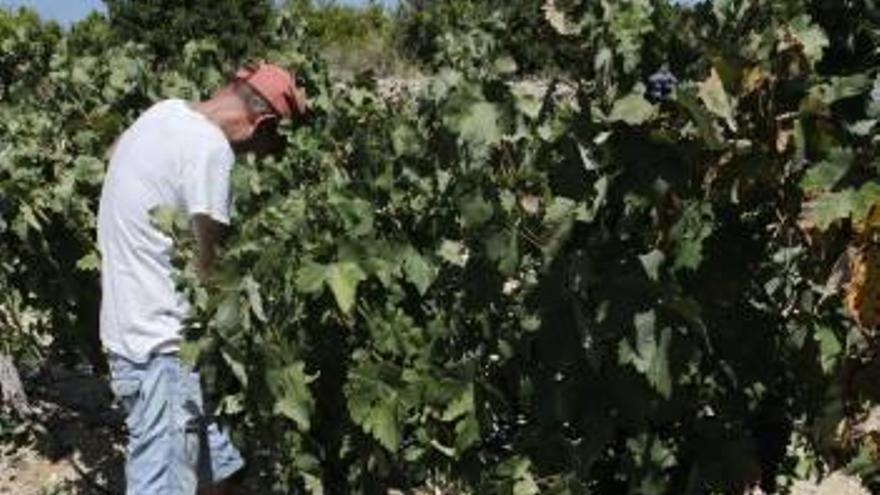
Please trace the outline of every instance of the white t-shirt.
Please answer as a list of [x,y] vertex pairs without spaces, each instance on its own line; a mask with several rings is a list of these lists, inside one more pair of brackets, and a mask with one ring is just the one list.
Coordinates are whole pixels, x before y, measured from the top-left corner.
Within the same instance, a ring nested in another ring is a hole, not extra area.
[[230,176],[235,156],[221,129],[181,100],[166,100],[151,107],[120,137],[112,157],[103,187],[98,218],[98,240],[102,261],[102,293],[100,332],[103,345],[108,351],[137,362],[147,361],[152,355],[175,352],[180,346],[182,321],[189,309],[183,297],[176,292],[171,262],[172,240],[152,225],[150,211],[158,206],[170,206],[186,211],[189,215],[204,214],[221,223],[228,224],[230,203]]

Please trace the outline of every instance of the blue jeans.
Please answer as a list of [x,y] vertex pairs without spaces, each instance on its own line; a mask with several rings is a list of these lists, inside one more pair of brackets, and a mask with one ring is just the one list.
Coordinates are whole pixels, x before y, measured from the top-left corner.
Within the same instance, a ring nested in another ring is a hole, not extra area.
[[112,354],[109,359],[111,371],[111,387],[125,409],[129,438],[126,467],[126,495],[195,495],[199,486],[219,482],[229,477],[243,467],[243,460],[225,432],[207,418],[204,408],[199,375],[173,355],[156,356],[146,363],[136,363]]

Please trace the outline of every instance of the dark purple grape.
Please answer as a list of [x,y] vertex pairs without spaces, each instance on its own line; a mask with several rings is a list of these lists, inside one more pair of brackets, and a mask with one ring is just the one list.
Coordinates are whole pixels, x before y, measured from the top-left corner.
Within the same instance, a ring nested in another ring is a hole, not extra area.
[[647,84],[646,98],[653,103],[657,103],[664,100],[668,99],[674,90],[679,80],[673,74],[666,69],[662,69],[649,76]]

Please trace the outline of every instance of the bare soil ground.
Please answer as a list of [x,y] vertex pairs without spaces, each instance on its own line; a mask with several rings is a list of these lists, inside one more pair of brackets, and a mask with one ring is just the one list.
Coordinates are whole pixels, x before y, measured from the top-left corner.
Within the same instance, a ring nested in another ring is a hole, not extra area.
[[6,445],[0,449],[0,495],[44,495],[55,494],[98,495],[123,493],[124,433],[122,414],[112,401],[112,394],[105,379],[96,376],[86,369],[72,369],[48,367],[26,380],[25,387],[29,395],[33,435],[20,445]]
[[[124,493],[124,468],[126,436],[123,413],[113,398],[107,378],[96,374],[86,367],[80,368],[48,367],[24,380],[29,402],[30,434],[17,445],[0,444],[0,495],[118,495]],[[266,481],[255,474],[246,478],[242,490],[246,493],[270,494]]]
[[[126,436],[123,413],[115,402],[106,377],[98,376],[87,368],[50,367],[23,379],[29,402],[29,433],[16,445],[0,442],[0,495],[120,495],[124,493],[124,465]],[[255,472],[247,475],[243,482],[242,493],[267,495],[273,492],[267,487],[272,484]],[[417,490],[413,495],[447,495],[454,492],[437,489]],[[404,495],[400,491],[390,490],[388,495]]]

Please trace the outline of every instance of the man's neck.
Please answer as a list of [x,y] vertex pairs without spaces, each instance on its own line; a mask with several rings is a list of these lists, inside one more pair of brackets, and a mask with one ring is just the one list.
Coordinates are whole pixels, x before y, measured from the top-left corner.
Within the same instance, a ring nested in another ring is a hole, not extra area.
[[224,104],[215,100],[208,100],[204,101],[187,103],[191,108],[205,117],[209,121],[220,129],[226,137],[231,142],[230,133],[231,122],[229,116],[231,112],[225,108]]

